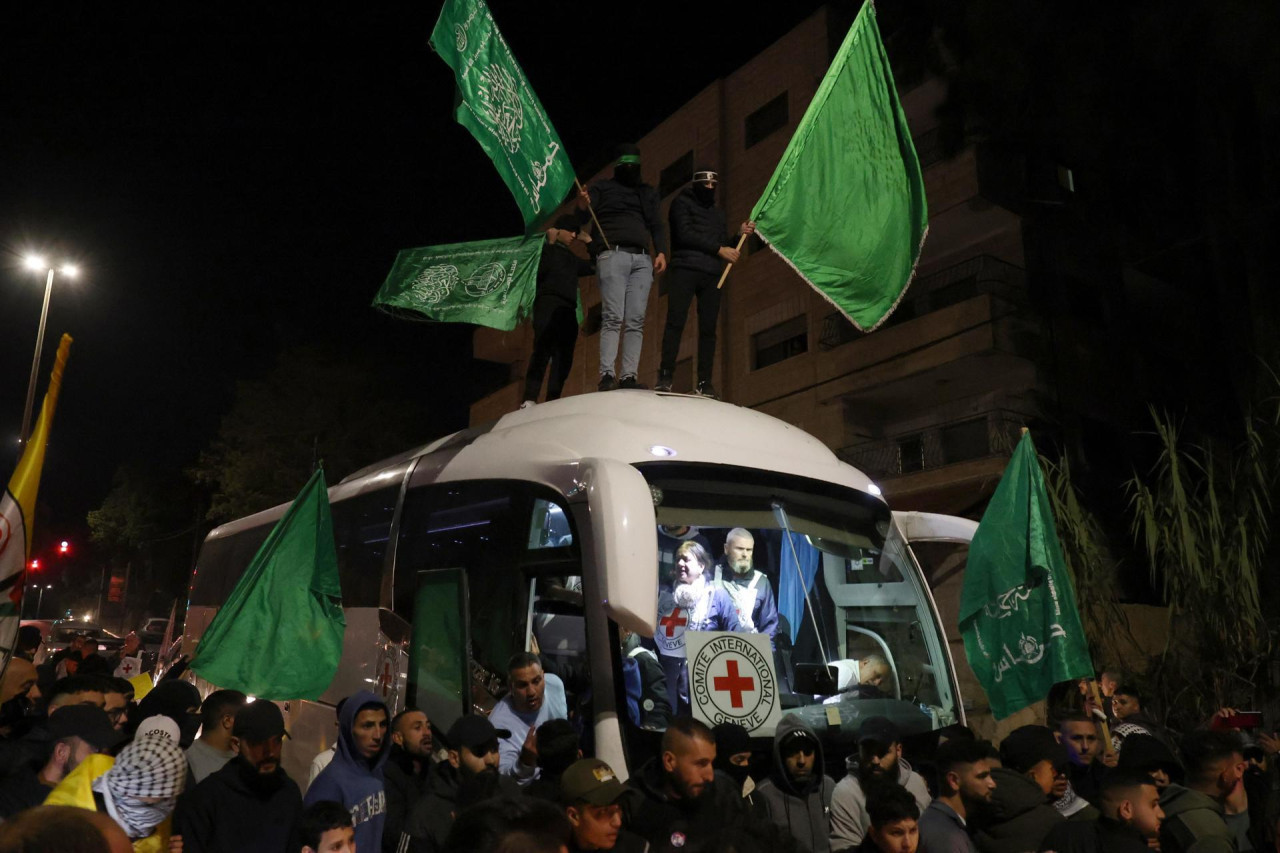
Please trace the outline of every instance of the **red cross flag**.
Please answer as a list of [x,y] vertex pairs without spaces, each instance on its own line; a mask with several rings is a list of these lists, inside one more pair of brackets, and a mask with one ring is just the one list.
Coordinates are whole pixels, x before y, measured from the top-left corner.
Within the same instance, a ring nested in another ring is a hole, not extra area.
[[685,657],[685,645],[686,629],[689,619],[688,611],[676,605],[673,595],[669,590],[662,590],[659,596],[658,623],[654,638],[655,644],[661,654],[672,657]]
[[130,679],[142,672],[142,665],[140,657],[123,657],[114,672],[114,676],[119,678]]
[[736,723],[743,726],[751,736],[772,737],[781,716],[781,706],[773,656],[767,634],[728,632],[709,632],[689,631],[683,635],[688,656],[690,694],[694,717],[711,726],[723,723]]

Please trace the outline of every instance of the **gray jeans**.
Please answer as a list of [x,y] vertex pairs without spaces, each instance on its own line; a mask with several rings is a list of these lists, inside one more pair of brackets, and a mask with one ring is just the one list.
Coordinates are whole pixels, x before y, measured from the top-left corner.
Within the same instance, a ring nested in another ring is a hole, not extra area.
[[614,374],[619,344],[619,332],[622,331],[622,362],[619,376],[633,376],[637,373],[641,354],[644,324],[648,298],[653,279],[652,259],[646,254],[636,254],[615,250],[606,250],[597,257],[597,268],[602,300],[600,347],[600,375]]

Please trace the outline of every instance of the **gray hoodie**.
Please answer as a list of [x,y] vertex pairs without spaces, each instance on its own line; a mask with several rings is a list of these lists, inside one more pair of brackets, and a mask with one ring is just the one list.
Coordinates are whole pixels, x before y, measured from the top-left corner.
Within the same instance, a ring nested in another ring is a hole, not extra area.
[[[770,776],[756,788],[753,796],[759,813],[773,824],[787,831],[797,843],[800,850],[815,853],[829,853],[828,816],[835,783],[824,771],[825,766],[821,742],[812,728],[793,714],[782,717],[777,727],[772,749],[774,769]],[[814,772],[802,789],[787,776],[779,746],[790,734],[803,732],[816,743]]]
[[[848,764],[848,774],[836,785],[830,806],[830,818],[831,830],[830,849],[839,853],[858,847],[863,841],[871,821],[866,810],[866,796],[857,772],[856,758],[851,757]],[[926,810],[931,800],[926,783],[920,775],[914,772],[904,759],[899,759],[898,772],[896,782],[913,795],[921,814]]]

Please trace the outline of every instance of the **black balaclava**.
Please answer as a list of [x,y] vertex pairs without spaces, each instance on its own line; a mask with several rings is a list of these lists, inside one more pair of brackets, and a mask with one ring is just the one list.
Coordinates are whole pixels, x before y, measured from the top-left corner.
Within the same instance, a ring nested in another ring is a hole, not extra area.
[[751,774],[751,767],[735,765],[728,761],[731,755],[752,750],[750,734],[741,725],[732,723],[721,723],[711,729],[716,742],[717,752],[713,765],[715,769],[726,773],[741,787]]
[[[692,186],[692,190],[696,200],[704,206],[710,206],[714,204],[716,187],[718,183],[718,176],[714,169],[704,165],[695,170]],[[714,184],[711,188],[704,185],[708,180]]]
[[638,146],[630,143],[625,143],[618,146],[618,156],[614,170],[614,179],[623,186],[636,187],[641,184],[641,167],[640,152]]
[[176,680],[160,681],[139,703],[137,709],[137,719],[141,721],[152,715],[163,715],[175,721],[181,731],[180,742],[183,749],[189,747],[194,740],[202,722],[198,711],[190,714],[187,709],[194,707],[198,709],[201,703],[199,692],[195,686],[188,682]]

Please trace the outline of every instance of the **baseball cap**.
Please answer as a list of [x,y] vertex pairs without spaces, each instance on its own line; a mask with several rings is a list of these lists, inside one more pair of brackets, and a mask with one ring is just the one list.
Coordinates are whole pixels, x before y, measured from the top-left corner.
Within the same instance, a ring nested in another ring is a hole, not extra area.
[[234,720],[232,731],[233,736],[255,742],[267,741],[276,736],[288,736],[281,711],[275,703],[267,700],[259,700],[243,706],[237,713]]
[[873,742],[887,747],[900,741],[901,736],[898,728],[888,717],[879,716],[867,718],[861,725],[858,735],[858,743]]
[[511,737],[511,731],[504,729],[496,729],[486,716],[476,714],[467,714],[457,720],[449,729],[446,735],[446,741],[451,748],[467,747],[472,750],[491,741]]
[[1016,772],[1023,774],[1042,761],[1047,760],[1056,768],[1067,766],[1070,762],[1066,748],[1055,738],[1052,731],[1045,726],[1027,725],[1014,730],[1002,742],[999,749],[1003,765]]
[[154,715],[144,719],[137,729],[135,737],[139,738],[152,736],[169,739],[175,743],[180,743],[180,730],[177,723],[169,717],[162,715]]
[[105,711],[97,707],[85,705],[72,705],[58,708],[48,718],[48,730],[54,740],[75,736],[82,739],[99,751],[107,749],[117,744],[123,739],[123,735],[115,729],[109,717]]
[[586,758],[577,761],[564,771],[560,780],[561,798],[566,803],[582,801],[594,806],[604,806],[613,804],[628,790],[618,779],[608,764],[598,759]]

